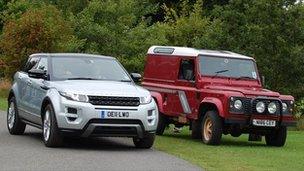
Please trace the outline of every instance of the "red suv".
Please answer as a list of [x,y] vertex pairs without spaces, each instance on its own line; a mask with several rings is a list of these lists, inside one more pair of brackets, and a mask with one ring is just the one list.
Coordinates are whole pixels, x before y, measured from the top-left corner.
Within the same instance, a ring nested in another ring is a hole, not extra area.
[[287,134],[286,126],[292,126],[296,123],[292,114],[294,99],[291,95],[282,95],[277,92],[270,91],[262,87],[262,79],[258,73],[256,62],[253,58],[239,54],[227,51],[201,50],[184,47],[152,46],[148,51],[142,85],[149,90],[157,103],[160,113],[157,134],[162,135],[167,125],[172,123],[179,126],[189,125],[192,132],[192,137],[200,139],[206,144],[215,145],[220,143],[222,134],[230,134],[234,137],[238,137],[244,133],[248,133],[250,141],[261,141],[262,136],[265,136],[266,144],[270,146],[284,146]]

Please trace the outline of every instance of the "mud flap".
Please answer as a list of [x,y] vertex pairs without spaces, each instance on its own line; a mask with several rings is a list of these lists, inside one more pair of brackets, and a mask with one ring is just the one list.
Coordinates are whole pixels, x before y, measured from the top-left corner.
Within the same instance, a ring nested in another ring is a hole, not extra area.
[[262,136],[258,134],[249,134],[248,141],[262,141]]

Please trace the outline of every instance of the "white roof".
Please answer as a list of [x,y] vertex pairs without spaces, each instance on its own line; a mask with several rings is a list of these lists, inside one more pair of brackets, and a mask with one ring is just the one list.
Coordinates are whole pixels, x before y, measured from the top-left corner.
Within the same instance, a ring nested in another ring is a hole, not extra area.
[[[167,46],[153,46],[151,47],[150,47],[147,53],[150,54],[162,54],[176,56],[190,56],[195,57],[199,55],[213,56],[228,57],[235,58],[250,59],[254,59],[251,57],[240,54],[228,51],[216,50],[197,49],[193,48],[185,47]],[[155,52],[155,49],[162,49],[160,48],[168,49],[172,49],[173,53],[169,53]]]
[[30,55],[30,57],[37,56],[62,56],[77,57],[82,57],[86,56],[87,57],[92,57],[105,58],[114,59],[114,57],[101,55],[90,54],[80,53],[37,53]]

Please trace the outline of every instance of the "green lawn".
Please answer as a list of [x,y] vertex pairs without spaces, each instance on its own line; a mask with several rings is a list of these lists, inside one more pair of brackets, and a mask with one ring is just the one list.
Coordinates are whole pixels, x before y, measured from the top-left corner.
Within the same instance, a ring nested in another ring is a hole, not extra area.
[[7,102],[6,98],[0,97],[0,110],[6,110],[7,106]]
[[164,135],[157,137],[154,147],[159,150],[169,153],[186,160],[207,170],[281,170],[304,170],[304,132],[296,131],[289,131],[288,134],[287,142],[284,147],[280,148],[276,147],[269,147],[265,145],[265,142],[247,142],[248,135],[244,135],[239,138],[234,138],[230,136],[223,136],[222,143],[220,146],[211,146],[205,145],[198,140],[194,140],[190,138],[190,133],[185,127],[181,134],[173,134],[171,129],[166,131]]

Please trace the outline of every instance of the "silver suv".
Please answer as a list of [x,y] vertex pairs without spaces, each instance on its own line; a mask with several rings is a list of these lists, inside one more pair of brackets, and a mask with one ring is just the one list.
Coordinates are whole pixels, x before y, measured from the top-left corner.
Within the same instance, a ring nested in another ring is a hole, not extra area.
[[136,147],[141,148],[149,148],[153,145],[158,119],[158,110],[155,102],[148,91],[133,83],[140,79],[140,74],[132,73],[130,76],[119,62],[115,58],[97,55],[81,54],[71,54],[34,54],[30,56],[22,71],[17,72],[14,77],[14,81],[8,98],[7,125],[9,132],[14,135],[23,134],[27,124],[39,128],[43,130],[43,141],[47,147],[52,147],[61,145],[64,137],[69,136],[94,137],[107,136],[132,137]]

